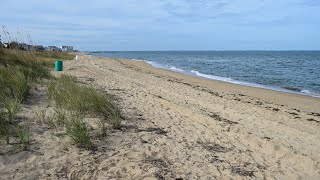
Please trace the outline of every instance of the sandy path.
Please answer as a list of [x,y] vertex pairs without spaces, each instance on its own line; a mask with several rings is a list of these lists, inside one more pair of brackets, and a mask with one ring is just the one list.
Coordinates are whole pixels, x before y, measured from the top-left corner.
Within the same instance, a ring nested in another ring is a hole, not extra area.
[[[223,88],[212,88],[212,86],[223,87],[213,81],[209,86],[201,80],[170,72],[153,68],[143,63],[123,60],[88,58],[84,59],[79,62],[67,62],[65,73],[76,76],[82,81],[95,85],[109,92],[117,97],[123,112],[127,128],[135,133],[130,133],[130,140],[126,140],[127,146],[121,149],[121,159],[116,165],[120,174],[127,174],[131,172],[136,172],[136,166],[141,167],[139,163],[151,163],[156,169],[145,172],[137,172],[137,178],[152,171],[160,177],[182,177],[188,179],[203,178],[207,177],[217,178],[234,176],[239,177],[290,179],[301,178],[320,179],[320,120],[319,113],[320,103],[318,99],[269,91],[273,96],[269,98],[262,95],[260,100],[258,96],[266,91],[250,87],[251,95],[232,93],[242,91],[235,86],[227,89],[230,91],[225,93]],[[108,169],[97,174],[106,175],[112,171],[107,167],[111,164],[107,160],[101,163],[100,167],[104,166]],[[242,92],[250,92],[247,88]],[[124,172],[120,169],[126,167]]]
[[[72,179],[173,179],[177,178],[190,179],[320,179],[320,100],[314,98],[240,86],[226,83],[195,78],[164,70],[154,68],[142,62],[122,60],[97,58],[82,56],[80,61],[65,61],[65,70],[61,73],[75,76],[80,81],[112,94],[122,111],[123,126],[121,130],[109,130],[107,139],[95,139],[94,144],[99,148],[94,152],[80,150],[61,141],[58,133],[34,122],[33,131],[33,142],[28,152],[24,152],[4,157],[0,156],[0,179]],[[25,117],[32,121],[32,109],[44,103],[36,98],[34,103],[25,106],[22,113],[29,117]],[[41,89],[42,95],[46,91]]]

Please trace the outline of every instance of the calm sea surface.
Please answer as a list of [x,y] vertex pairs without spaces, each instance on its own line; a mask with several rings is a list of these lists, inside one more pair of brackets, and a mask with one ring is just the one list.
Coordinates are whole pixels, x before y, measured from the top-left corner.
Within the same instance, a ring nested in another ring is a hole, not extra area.
[[244,85],[302,94],[313,96],[320,97],[320,51],[145,51],[137,51],[123,52],[118,52],[96,52],[91,54],[95,56],[121,58],[136,60],[142,60],[156,67],[163,68],[182,73],[199,77],[225,81]]

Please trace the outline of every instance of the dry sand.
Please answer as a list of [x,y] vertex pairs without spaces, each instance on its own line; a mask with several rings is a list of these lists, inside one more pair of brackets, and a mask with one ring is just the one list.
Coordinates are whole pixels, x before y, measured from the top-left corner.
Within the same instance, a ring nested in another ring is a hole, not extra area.
[[[44,97],[45,87],[40,87],[33,92],[34,102],[29,102],[24,105],[21,116],[33,124],[32,143],[29,150],[0,156],[0,179],[124,179],[173,179],[177,178],[190,179],[320,179],[320,99],[305,96],[243,86],[217,81],[196,78],[161,69],[156,69],[143,62],[82,56],[80,61],[66,61],[63,73],[77,77],[79,81],[93,86],[112,95],[122,111],[123,125],[122,130],[109,130],[107,138],[93,140],[97,148],[95,152],[80,150],[71,145],[67,138],[60,138],[58,130],[46,129],[46,126],[32,121],[33,116],[32,110],[37,107],[47,103]],[[95,131],[95,119],[87,119],[89,123]]]

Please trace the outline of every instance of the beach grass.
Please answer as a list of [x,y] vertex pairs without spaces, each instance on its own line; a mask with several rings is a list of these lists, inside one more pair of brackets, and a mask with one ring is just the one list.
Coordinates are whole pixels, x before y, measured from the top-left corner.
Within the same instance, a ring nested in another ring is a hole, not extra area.
[[42,107],[38,108],[38,109],[34,111],[35,118],[37,122],[39,122],[44,123],[46,120],[46,109],[43,107]]
[[70,119],[67,124],[67,133],[78,147],[84,148],[88,150],[89,150],[92,148],[93,144],[91,141],[88,129],[86,124],[83,119],[82,114],[81,116],[78,112],[74,112],[70,117]]
[[30,140],[29,133],[29,126],[27,125],[20,125],[20,124],[17,126],[16,133],[19,138],[19,141],[20,143],[24,148],[25,149],[29,143],[29,138]]
[[9,123],[6,117],[6,114],[4,112],[0,112],[0,133],[1,137],[4,137],[6,141],[7,144],[9,144],[10,134]]
[[4,105],[7,99],[14,99],[21,102],[22,101],[26,98],[29,92],[30,88],[30,84],[26,75],[16,67],[10,67],[4,68],[6,67],[0,67],[0,98],[2,103],[0,104]]
[[[0,48],[0,135],[5,138],[8,145],[10,142],[11,135],[16,134],[19,138],[19,142],[24,145],[27,145],[29,138],[28,132],[25,126],[20,125],[14,121],[20,109],[20,103],[27,99],[32,86],[40,80],[45,78],[47,79],[51,79],[50,68],[53,66],[54,58],[65,59],[71,59],[75,56],[73,55],[61,52],[31,52]],[[43,121],[45,118],[45,113],[41,113],[39,112],[37,117]]]
[[53,65],[55,59],[73,59],[74,55],[60,52],[28,52],[16,50],[0,49],[0,135],[5,138],[6,142],[9,144],[11,138],[18,138],[19,143],[25,148],[29,145],[30,139],[29,126],[16,121],[16,116],[20,109],[20,104],[27,99],[31,88],[42,79],[49,79],[47,86],[49,99],[53,100],[55,106],[53,114],[47,116],[47,111],[44,107],[40,107],[34,113],[36,121],[46,123],[50,128],[65,127],[68,135],[78,147],[84,148],[90,150],[93,146],[89,132],[88,125],[84,120],[84,116],[99,117],[99,126],[102,138],[107,135],[107,127],[106,122],[115,128],[119,128],[121,123],[120,118],[120,110],[112,102],[108,96],[92,88],[78,83],[74,77],[62,75],[60,78],[53,78],[50,73],[50,69]]
[[98,116],[104,117],[108,122],[114,126],[112,127],[118,128],[120,125],[120,112],[118,108],[111,102],[107,96],[103,94],[98,92],[93,88],[78,84],[75,79],[69,76],[62,75],[61,77],[51,82],[48,87],[48,93],[50,98],[54,100],[55,103],[58,108],[62,108],[71,111],[75,111],[85,115]]

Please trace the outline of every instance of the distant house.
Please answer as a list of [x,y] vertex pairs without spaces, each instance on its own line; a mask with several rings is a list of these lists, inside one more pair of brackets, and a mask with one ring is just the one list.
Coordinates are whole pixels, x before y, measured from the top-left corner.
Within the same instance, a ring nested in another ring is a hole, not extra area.
[[28,45],[25,43],[19,43],[18,46],[20,50],[28,50]]
[[18,49],[19,47],[19,43],[15,41],[11,41],[13,42],[10,42],[8,47],[11,49]]
[[3,43],[3,47],[5,48],[9,48],[9,43]]
[[35,45],[34,48],[36,51],[44,51],[44,47],[41,45]]
[[27,45],[27,50],[29,51],[33,51],[35,49],[33,45]]
[[55,46],[48,46],[49,51],[62,51],[62,49]]
[[73,51],[73,46],[61,46],[62,51],[69,52],[69,51]]

